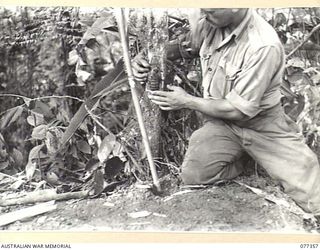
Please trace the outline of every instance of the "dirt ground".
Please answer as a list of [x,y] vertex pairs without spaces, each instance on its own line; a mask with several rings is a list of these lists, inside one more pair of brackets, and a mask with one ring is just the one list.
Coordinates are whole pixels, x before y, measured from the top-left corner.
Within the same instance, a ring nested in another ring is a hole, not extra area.
[[[153,193],[140,184],[136,184],[120,186],[110,194],[91,199],[73,200],[57,202],[58,208],[52,212],[37,216],[25,221],[18,221],[2,228],[2,230],[16,230],[20,231],[41,230],[101,231],[118,230],[176,231],[245,232],[297,232],[320,233],[312,216],[304,213],[296,206],[293,201],[280,191],[280,188],[267,177],[260,177],[255,174],[239,176],[236,180],[201,189],[179,187],[172,177],[165,176],[162,180],[162,186],[164,186],[164,193],[160,196]],[[12,207],[10,209],[2,208],[1,213],[12,211],[18,208]]]

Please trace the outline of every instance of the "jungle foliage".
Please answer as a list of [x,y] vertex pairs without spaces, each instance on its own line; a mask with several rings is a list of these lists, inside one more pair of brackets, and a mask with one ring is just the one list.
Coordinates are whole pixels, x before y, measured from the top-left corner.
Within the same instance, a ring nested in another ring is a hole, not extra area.
[[[105,75],[117,67],[122,54],[116,23],[111,9],[83,9],[75,7],[54,7],[50,8],[30,7],[20,7],[13,10],[2,7],[0,11],[0,98],[0,173],[17,177],[16,182],[10,185],[11,190],[32,189],[49,186],[58,188],[60,192],[90,189],[96,194],[110,190],[120,183],[137,179],[143,181],[148,181],[150,177],[145,154],[131,101],[130,90],[125,80],[114,79],[106,90],[94,91]],[[296,121],[307,143],[317,152],[318,147],[320,95],[319,91],[320,77],[320,8],[286,8],[282,9],[261,9],[257,10],[277,31],[288,55],[283,87],[283,104],[287,113]],[[201,115],[188,110],[162,113],[163,119],[157,128],[160,134],[159,152],[155,161],[160,173],[177,176],[191,133],[201,125]],[[186,33],[190,28],[187,14],[178,9],[166,11],[167,26],[149,26],[148,18],[146,10],[132,9],[128,13],[129,21],[128,26],[131,56],[133,57],[145,47],[151,48],[143,38],[161,32],[167,35],[169,40],[173,40]],[[174,62],[164,61],[169,82],[183,86],[188,92],[200,96],[201,69],[197,60],[179,60]],[[61,146],[61,138],[81,105],[86,108],[86,114],[66,145]],[[90,108],[84,104],[89,99],[97,98]],[[140,84],[139,90],[142,98],[145,86]],[[145,105],[147,111],[153,108]],[[5,182],[3,188],[8,189]]]

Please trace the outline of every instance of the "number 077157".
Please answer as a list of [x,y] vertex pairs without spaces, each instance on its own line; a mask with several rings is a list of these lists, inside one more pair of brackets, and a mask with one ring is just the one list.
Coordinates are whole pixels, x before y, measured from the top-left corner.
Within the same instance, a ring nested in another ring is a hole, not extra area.
[[303,249],[317,249],[319,246],[319,244],[300,244],[300,248]]

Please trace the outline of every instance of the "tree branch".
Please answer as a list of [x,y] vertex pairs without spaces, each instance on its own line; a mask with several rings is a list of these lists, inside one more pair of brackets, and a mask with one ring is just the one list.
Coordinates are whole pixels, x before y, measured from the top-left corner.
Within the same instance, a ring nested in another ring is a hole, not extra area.
[[305,39],[294,49],[285,57],[288,58],[291,56],[305,44],[311,37],[316,31],[320,29],[320,24],[318,24],[318,25],[314,27]]

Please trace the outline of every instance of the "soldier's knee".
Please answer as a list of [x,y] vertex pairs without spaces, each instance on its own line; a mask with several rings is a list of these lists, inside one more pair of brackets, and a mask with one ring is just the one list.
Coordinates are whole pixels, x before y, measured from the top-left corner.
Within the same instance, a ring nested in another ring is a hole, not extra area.
[[196,165],[192,164],[186,165],[182,167],[181,176],[181,178],[184,184],[188,185],[205,184],[213,184],[216,180],[218,177],[220,171],[221,173],[221,166],[223,166],[219,163],[217,164],[213,164],[209,166],[203,164],[202,165],[200,161]]
[[202,164],[204,165],[198,164],[197,165],[191,164],[184,164],[182,167],[181,176],[180,174],[182,180],[185,185],[206,184],[213,184],[221,180],[227,180],[232,179],[239,175],[243,170],[240,164],[234,163],[230,163],[223,161],[217,161],[212,164]]
[[202,184],[201,181],[199,174],[199,171],[198,171],[194,169],[190,169],[182,168],[182,170],[180,176],[182,180],[182,182],[186,185]]

